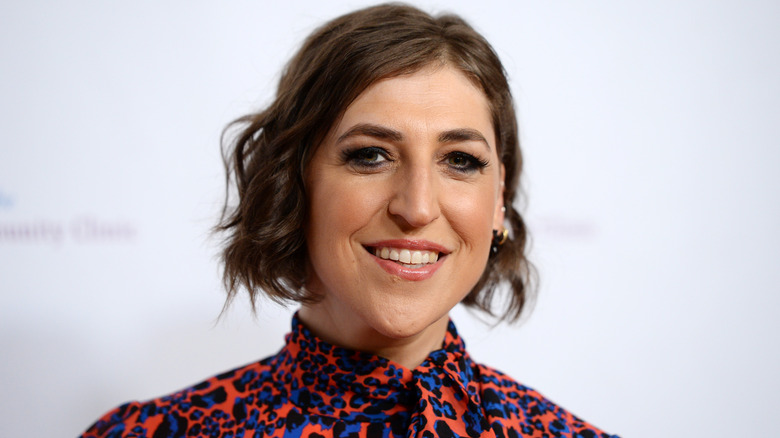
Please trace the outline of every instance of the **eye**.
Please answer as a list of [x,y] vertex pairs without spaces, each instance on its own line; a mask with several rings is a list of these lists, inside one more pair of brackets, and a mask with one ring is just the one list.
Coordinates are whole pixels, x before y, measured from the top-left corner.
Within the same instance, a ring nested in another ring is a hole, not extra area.
[[343,158],[344,162],[358,168],[376,168],[391,160],[389,160],[387,151],[379,147],[360,147],[362,148],[348,149],[343,152]]
[[487,166],[488,162],[465,152],[456,151],[446,154],[444,161],[445,164],[455,171],[463,173],[473,173]]

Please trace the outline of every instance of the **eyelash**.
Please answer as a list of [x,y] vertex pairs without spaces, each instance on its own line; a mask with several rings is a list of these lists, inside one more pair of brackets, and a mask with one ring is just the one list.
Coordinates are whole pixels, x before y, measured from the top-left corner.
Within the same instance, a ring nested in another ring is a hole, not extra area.
[[457,151],[446,154],[445,159],[448,162],[453,159],[463,159],[467,161],[464,165],[452,166],[455,171],[466,174],[478,171],[484,168],[488,165],[488,161],[464,152]]
[[359,147],[355,148],[347,149],[342,152],[342,158],[344,162],[358,168],[367,169],[373,169],[382,165],[383,161],[368,160],[369,157],[382,158],[386,161],[390,161],[388,152],[382,148],[378,147]]
[[[343,162],[358,168],[369,170],[378,168],[387,162],[393,161],[385,149],[378,147],[358,147],[356,148],[347,149],[342,152]],[[488,161],[476,157],[470,154],[459,151],[454,151],[445,155],[443,162],[449,166],[452,171],[464,174],[469,174],[480,170],[484,168],[488,165]],[[465,160],[465,163],[457,164],[451,162],[455,159]],[[377,162],[381,158],[382,160]]]

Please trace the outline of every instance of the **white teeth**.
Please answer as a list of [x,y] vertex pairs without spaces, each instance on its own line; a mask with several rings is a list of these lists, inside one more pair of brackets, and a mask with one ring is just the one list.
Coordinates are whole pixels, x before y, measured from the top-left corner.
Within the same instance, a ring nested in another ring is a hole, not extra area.
[[375,248],[374,253],[377,257],[388,260],[397,261],[401,263],[415,265],[420,265],[436,263],[438,260],[439,256],[438,252],[433,251],[401,249],[382,247],[380,248]]

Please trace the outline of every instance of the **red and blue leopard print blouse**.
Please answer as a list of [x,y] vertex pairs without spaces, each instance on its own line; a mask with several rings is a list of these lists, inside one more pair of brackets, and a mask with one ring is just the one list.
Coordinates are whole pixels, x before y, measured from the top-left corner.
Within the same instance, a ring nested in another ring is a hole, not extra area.
[[106,414],[83,434],[82,438],[161,437],[311,437],[381,437],[385,438],[418,437],[542,437],[605,438],[610,436],[552,403],[535,391],[490,368],[473,363],[451,321],[441,350],[434,351],[417,369],[410,370],[383,358],[334,346],[320,340],[301,324],[296,315],[285,346],[278,354],[256,363],[216,376],[197,385],[152,401],[127,403]]

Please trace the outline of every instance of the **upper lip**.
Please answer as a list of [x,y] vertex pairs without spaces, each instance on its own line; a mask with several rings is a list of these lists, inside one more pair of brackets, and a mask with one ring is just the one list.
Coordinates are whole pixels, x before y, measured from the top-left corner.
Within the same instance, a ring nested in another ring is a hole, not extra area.
[[445,255],[452,251],[441,245],[427,240],[409,239],[392,239],[390,240],[385,240],[364,244],[367,247],[379,248],[384,247],[391,248],[415,250],[435,251]]

